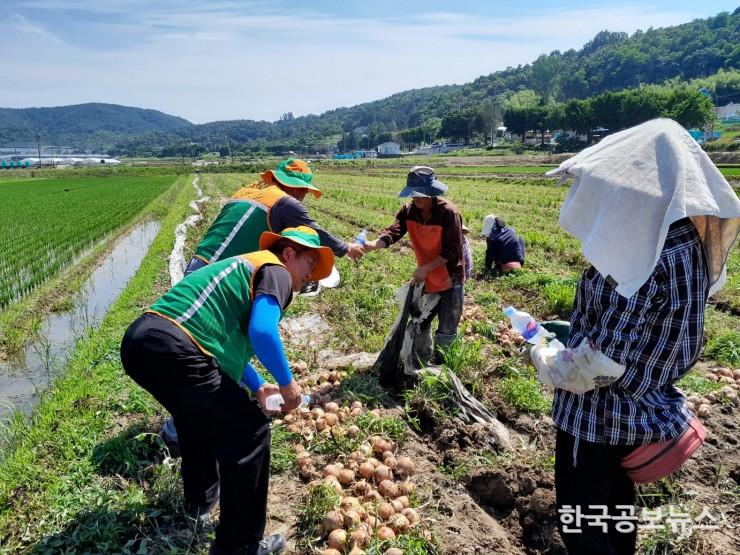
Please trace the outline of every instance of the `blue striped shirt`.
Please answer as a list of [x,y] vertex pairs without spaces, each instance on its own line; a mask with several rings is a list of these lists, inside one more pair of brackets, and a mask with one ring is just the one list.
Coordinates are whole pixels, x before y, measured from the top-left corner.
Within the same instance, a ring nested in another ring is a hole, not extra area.
[[624,375],[615,383],[580,395],[560,389],[555,390],[552,415],[557,427],[580,439],[594,443],[613,445],[637,445],[673,439],[683,433],[692,417],[685,404],[683,396],[672,384],[691,368],[700,353],[709,283],[703,247],[695,228],[689,219],[682,219],[671,226],[655,269],[646,283],[630,299],[619,295],[610,280],[591,267],[584,271],[578,285],[568,346],[575,347],[586,337],[590,338],[603,353],[626,367]]

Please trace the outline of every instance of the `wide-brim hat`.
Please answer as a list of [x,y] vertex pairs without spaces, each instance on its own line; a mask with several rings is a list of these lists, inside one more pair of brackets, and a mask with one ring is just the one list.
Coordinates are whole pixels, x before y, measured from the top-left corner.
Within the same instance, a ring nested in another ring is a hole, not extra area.
[[316,250],[318,254],[319,258],[310,276],[310,280],[317,281],[327,277],[331,274],[334,263],[334,255],[331,249],[320,245],[320,239],[318,233],[313,229],[306,226],[284,228],[279,234],[267,231],[260,234],[259,244],[260,250],[267,250],[280,239],[288,239],[297,244]]
[[310,190],[316,198],[320,197],[322,193],[318,187],[312,183],[313,175],[307,163],[303,160],[290,158],[280,163],[275,170],[269,170],[260,174],[262,179],[269,182],[273,180],[285,186],[296,188],[304,188]]
[[432,168],[424,166],[415,166],[409,172],[407,176],[406,185],[398,195],[399,198],[410,197],[432,197],[441,196],[448,189],[447,185],[436,179],[435,171]]

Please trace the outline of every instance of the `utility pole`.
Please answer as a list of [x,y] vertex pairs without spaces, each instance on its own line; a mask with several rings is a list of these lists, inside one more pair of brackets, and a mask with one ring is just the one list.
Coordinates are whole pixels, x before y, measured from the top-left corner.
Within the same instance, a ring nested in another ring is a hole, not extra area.
[[40,140],[38,130],[36,127],[35,132],[37,145],[38,155],[38,167],[41,168],[41,155]]

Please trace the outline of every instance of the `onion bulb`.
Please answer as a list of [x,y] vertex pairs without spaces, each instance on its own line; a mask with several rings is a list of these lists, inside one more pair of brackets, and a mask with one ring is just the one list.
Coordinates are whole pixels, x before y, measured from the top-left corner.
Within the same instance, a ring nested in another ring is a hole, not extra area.
[[325,532],[331,532],[338,529],[342,529],[344,524],[344,520],[342,514],[338,511],[328,511],[323,520],[323,527]]
[[389,480],[384,480],[378,485],[378,490],[380,494],[390,499],[395,499],[399,494],[398,487],[393,481]]
[[402,511],[402,515],[406,517],[412,526],[416,524],[421,520],[418,514],[415,509],[411,508],[407,508]]
[[389,519],[395,512],[394,507],[389,503],[382,503],[378,508],[378,515],[381,519],[385,521]]
[[382,526],[377,530],[377,535],[380,540],[395,540],[396,536],[395,532],[390,528],[386,526]]
[[375,468],[373,474],[375,481],[379,483],[384,481],[390,479],[391,475],[391,471],[387,466],[382,464],[378,464]]
[[403,476],[412,476],[415,471],[415,466],[413,461],[409,457],[403,456],[397,459],[396,471]]
[[402,533],[409,528],[409,520],[402,514],[395,514],[390,517],[388,523],[389,527],[390,527],[398,534]]
[[349,509],[344,514],[344,528],[350,528],[360,523],[361,519],[358,513],[354,510]]
[[326,465],[323,471],[323,476],[326,477],[332,476],[336,478],[338,478],[340,470],[338,466],[335,464],[329,464],[327,465]]
[[364,462],[360,464],[360,465],[358,470],[359,474],[362,478],[367,479],[372,478],[374,473],[374,466],[369,462]]
[[332,531],[329,535],[328,542],[327,542],[329,547],[342,551],[347,539],[347,535],[346,531],[340,528]]
[[338,479],[341,485],[346,487],[353,483],[355,479],[355,474],[352,470],[344,469],[340,471],[339,470]]
[[363,528],[359,528],[350,535],[349,540],[350,544],[358,547],[363,548],[370,542],[370,538],[367,532]]

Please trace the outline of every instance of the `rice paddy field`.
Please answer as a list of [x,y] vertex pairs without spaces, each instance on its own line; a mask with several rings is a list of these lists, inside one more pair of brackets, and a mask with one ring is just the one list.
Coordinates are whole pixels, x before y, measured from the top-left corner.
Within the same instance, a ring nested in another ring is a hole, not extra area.
[[0,180],[0,195],[3,200],[0,204],[0,252],[4,253],[0,261],[0,310],[12,302],[16,301],[68,265],[82,252],[111,232],[129,221],[173,182],[172,177],[128,178],[105,178]]
[[[471,232],[475,263],[474,278],[467,282],[460,338],[446,357],[444,374],[423,379],[402,393],[383,391],[369,367],[398,313],[393,292],[410,278],[416,265],[408,240],[367,255],[357,263],[337,259],[342,285],[312,298],[298,297],[287,312],[283,337],[295,376],[314,399],[312,406],[273,422],[268,532],[285,533],[289,554],[564,554],[554,499],[554,425],[548,415],[552,392],[537,382],[532,366],[504,320],[502,309],[511,303],[543,319],[568,319],[578,278],[587,265],[575,240],[557,227],[558,210],[568,190],[542,175],[549,167],[475,165],[447,160],[437,169]],[[175,226],[189,216],[194,189],[187,184],[169,204],[160,233],[138,273],[101,327],[81,342],[65,376],[44,396],[30,423],[18,419],[5,425],[0,473],[0,553],[207,553],[219,513],[200,526],[183,509],[178,459],[172,458],[156,437],[167,414],[122,372],[117,348],[125,327],[168,287],[167,260]],[[737,391],[740,386],[740,255],[736,246],[729,261],[729,284],[708,306],[702,360],[679,384],[700,411],[711,438],[677,474],[639,489],[638,509],[651,512],[680,508],[691,521],[708,509],[716,526],[684,533],[669,524],[639,530],[640,554],[736,554],[740,468]],[[348,241],[366,226],[371,240],[394,219],[406,170],[397,160],[381,165],[319,163],[313,171],[324,196],[306,200],[310,214],[325,228]],[[502,277],[483,275],[484,239],[480,237],[482,218],[490,213],[501,216],[527,240],[527,261],[522,271]],[[511,445],[503,450],[483,426],[465,423],[451,399],[451,372],[494,414],[510,433]],[[200,226],[191,231],[187,248],[191,250],[227,197],[257,174],[201,174],[199,185],[208,197]]]

